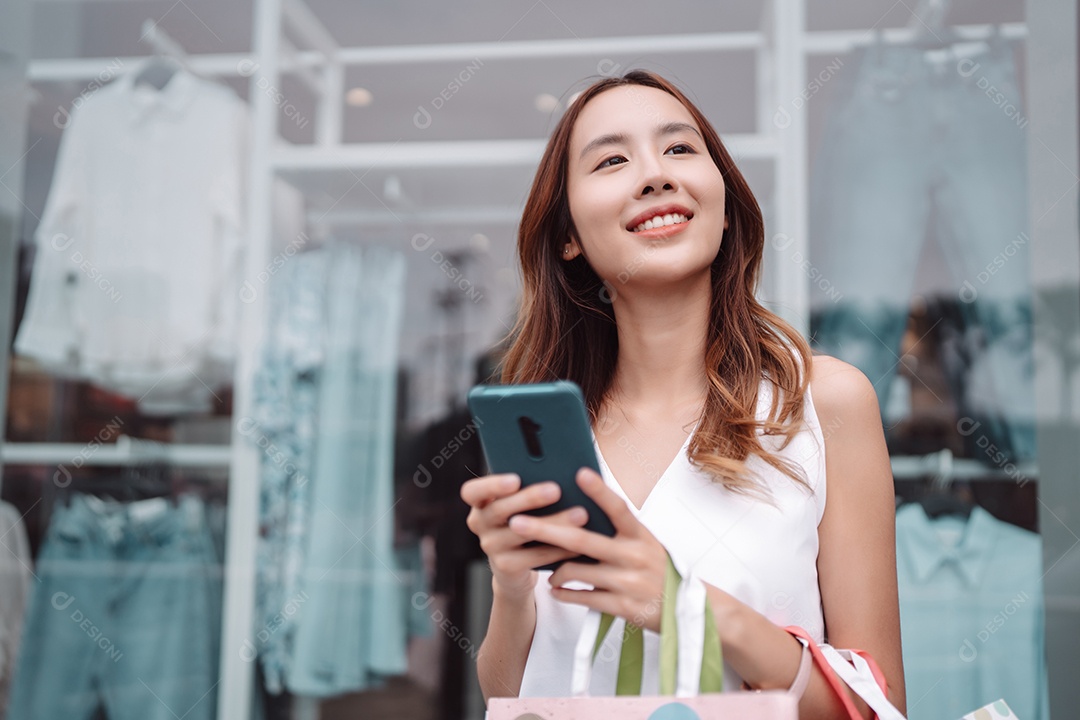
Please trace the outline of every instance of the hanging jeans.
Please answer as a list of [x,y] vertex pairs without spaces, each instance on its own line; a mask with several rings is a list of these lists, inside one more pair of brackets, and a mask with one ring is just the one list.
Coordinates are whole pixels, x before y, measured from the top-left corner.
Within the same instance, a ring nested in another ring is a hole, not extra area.
[[830,117],[811,175],[810,198],[811,241],[819,249],[818,269],[837,291],[832,303],[818,303],[812,328],[817,348],[859,367],[875,385],[883,409],[900,360],[900,342],[906,326],[916,272],[926,229],[933,222],[954,283],[941,291],[961,308],[975,345],[962,387],[956,391],[960,414],[970,419],[961,427],[985,450],[991,443],[1013,461],[1035,457],[1031,289],[1029,266],[1025,125],[1011,51],[1003,40],[984,43],[930,51],[909,47],[877,44],[858,49],[836,81],[840,86],[837,112]]
[[409,601],[402,589],[408,587],[407,575],[399,571],[393,546],[394,510],[393,438],[398,344],[405,293],[405,256],[379,247],[360,249],[344,243],[332,246],[327,285],[328,308],[326,361],[320,377],[318,430],[315,447],[307,551],[301,582],[307,598],[297,614],[294,648],[288,676],[288,688],[296,694],[323,697],[378,687],[385,677],[406,673]]
[[174,508],[164,498],[123,504],[75,494],[69,506],[57,507],[35,569],[38,581],[33,590],[15,676],[9,716],[21,720],[90,720],[102,705],[109,720],[211,720],[216,712],[220,586],[212,543],[201,502],[190,496]]

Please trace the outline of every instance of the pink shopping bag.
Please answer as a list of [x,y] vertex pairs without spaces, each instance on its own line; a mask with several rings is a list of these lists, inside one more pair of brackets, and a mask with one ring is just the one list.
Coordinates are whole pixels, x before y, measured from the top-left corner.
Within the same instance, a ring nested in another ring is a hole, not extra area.
[[799,692],[783,691],[721,693],[723,672],[720,643],[703,584],[698,581],[685,581],[669,559],[664,596],[672,600],[662,606],[661,633],[660,696],[640,696],[642,660],[641,632],[631,633],[623,638],[616,697],[590,697],[587,693],[592,665],[601,642],[614,618],[594,611],[588,612],[575,652],[571,693],[568,697],[491,698],[487,708],[488,720],[600,720],[607,718],[622,720],[744,720],[798,720],[798,699],[809,675],[808,656],[800,669]]
[[665,696],[558,698],[492,698],[488,704],[488,720],[603,720],[608,718],[622,720],[744,720],[749,717],[758,720],[798,720],[797,699],[785,691],[765,691],[757,693],[729,693],[704,695],[677,699]]

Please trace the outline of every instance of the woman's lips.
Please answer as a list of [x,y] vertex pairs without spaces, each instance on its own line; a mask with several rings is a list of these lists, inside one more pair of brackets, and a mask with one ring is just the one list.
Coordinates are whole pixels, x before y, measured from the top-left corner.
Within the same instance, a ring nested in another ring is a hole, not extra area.
[[637,237],[649,239],[663,238],[671,236],[681,232],[687,227],[692,220],[692,217],[683,222],[679,222],[671,225],[666,225],[636,232],[630,232]]

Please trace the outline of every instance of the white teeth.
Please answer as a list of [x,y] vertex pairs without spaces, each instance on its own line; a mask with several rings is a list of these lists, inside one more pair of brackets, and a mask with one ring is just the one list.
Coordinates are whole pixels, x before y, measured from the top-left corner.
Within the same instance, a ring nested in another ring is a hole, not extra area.
[[688,218],[681,214],[675,213],[661,216],[657,216],[646,221],[635,228],[633,232],[640,232],[644,230],[649,230],[658,227],[688,222]]

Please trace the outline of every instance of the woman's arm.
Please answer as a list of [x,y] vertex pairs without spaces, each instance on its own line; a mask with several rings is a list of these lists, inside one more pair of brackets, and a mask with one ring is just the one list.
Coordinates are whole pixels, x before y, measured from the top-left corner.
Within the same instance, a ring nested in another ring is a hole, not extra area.
[[518,696],[536,625],[536,611],[534,595],[531,588],[525,596],[514,596],[503,591],[497,583],[493,581],[493,602],[486,636],[477,655],[477,675],[485,702],[492,697],[514,697]]
[[[819,583],[829,644],[842,648],[858,648],[871,653],[887,678],[889,699],[903,712],[906,706],[901,650],[895,552],[895,507],[892,477],[874,387],[858,369],[831,357],[815,356],[811,373],[812,396],[826,441],[826,509],[819,528]],[[766,689],[788,687],[796,674],[802,646],[764,617],[720,590],[709,587],[726,658],[752,687]],[[816,668],[800,705],[800,718],[834,718],[842,713],[842,706]],[[852,696],[865,718],[872,716],[861,700]]]
[[[488,557],[492,572],[493,602],[487,634],[477,657],[477,674],[485,700],[491,697],[512,697],[518,695],[536,624],[536,610],[533,592],[538,576],[531,568],[574,557],[574,553],[555,547],[524,547],[524,541],[508,527],[509,518],[519,513],[547,506],[559,498],[561,490],[555,482],[540,483],[521,489],[521,478],[512,473],[475,478],[464,483],[460,495],[471,508],[467,521],[468,526],[478,537],[481,548]],[[542,524],[580,528],[588,520],[584,508],[575,507],[545,517]]]
[[827,356],[815,356],[811,377],[813,397],[826,442],[827,496],[825,513],[819,528],[818,572],[828,641],[835,647],[857,648],[870,652],[887,678],[889,699],[904,713],[906,704],[902,657],[896,565],[894,484],[874,387],[864,374],[849,364]]

